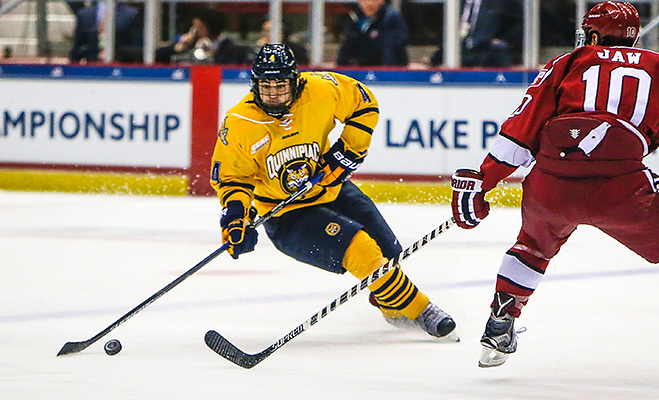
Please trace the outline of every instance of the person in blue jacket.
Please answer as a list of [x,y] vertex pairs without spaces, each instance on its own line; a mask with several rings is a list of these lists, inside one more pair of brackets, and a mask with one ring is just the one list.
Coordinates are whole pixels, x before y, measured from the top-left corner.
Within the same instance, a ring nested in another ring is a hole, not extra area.
[[[102,41],[105,3],[98,3],[79,9],[76,13],[76,24],[72,46],[69,56],[70,62],[94,62],[102,60],[103,45]],[[117,3],[115,11],[115,61],[122,62],[140,62],[143,57],[143,22],[139,11],[134,7],[121,3]]]
[[387,4],[382,0],[359,0],[357,9],[350,13],[351,20],[346,29],[337,59],[337,65],[342,66],[350,65],[355,66],[407,66],[408,62],[407,45],[407,26],[401,13]]

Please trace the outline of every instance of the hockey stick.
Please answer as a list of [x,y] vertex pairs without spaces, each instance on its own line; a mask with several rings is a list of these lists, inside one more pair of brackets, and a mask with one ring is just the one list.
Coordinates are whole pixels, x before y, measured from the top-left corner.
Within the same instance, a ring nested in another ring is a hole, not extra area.
[[[229,248],[230,244],[227,242],[190,269],[163,288],[144,301],[121,317],[109,326],[91,338],[87,340],[79,342],[69,342],[65,343],[58,353],[57,356],[80,352],[91,345],[152,303],[206,265]],[[307,192],[323,178],[324,174],[321,172],[305,183],[300,189],[278,204],[251,225],[252,228],[257,228],[271,218],[285,207]]]
[[205,342],[209,348],[228,360],[243,368],[250,369],[262,361],[297,336],[307,330],[365,288],[391,270],[401,261],[405,259],[455,224],[454,218],[450,218],[411,246],[383,265],[350,289],[335,299],[328,305],[264,350],[255,354],[248,354],[239,349],[220,334],[212,329],[205,334]]

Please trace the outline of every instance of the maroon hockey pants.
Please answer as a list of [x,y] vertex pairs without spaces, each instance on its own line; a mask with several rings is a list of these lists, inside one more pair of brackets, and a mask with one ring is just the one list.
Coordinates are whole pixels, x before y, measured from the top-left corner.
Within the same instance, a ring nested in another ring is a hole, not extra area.
[[590,225],[598,228],[651,263],[659,263],[659,195],[654,189],[646,172],[642,171],[614,178],[562,178],[544,173],[535,167],[523,182],[522,219],[522,228],[519,239],[532,238],[533,243],[523,243],[540,252],[545,258],[550,259],[557,254],[561,246],[578,225]]
[[518,302],[516,316],[541,279],[551,258],[555,256],[578,225],[590,225],[598,228],[651,263],[659,263],[659,194],[655,190],[645,170],[614,178],[567,178],[551,175],[534,168],[524,180],[522,206],[522,227],[515,244],[505,255],[497,281],[496,290],[516,295]]

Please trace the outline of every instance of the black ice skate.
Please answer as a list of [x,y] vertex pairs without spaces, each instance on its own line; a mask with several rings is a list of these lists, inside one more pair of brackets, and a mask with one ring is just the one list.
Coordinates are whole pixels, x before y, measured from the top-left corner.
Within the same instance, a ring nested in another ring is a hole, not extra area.
[[515,331],[514,324],[515,318],[507,313],[515,304],[515,298],[505,292],[497,292],[492,307],[492,311],[486,324],[485,331],[480,340],[483,348],[479,361],[479,367],[493,367],[502,365],[507,360],[508,356],[516,351],[517,345],[517,334],[523,332],[525,328]]
[[414,321],[417,326],[433,336],[441,338],[447,338],[457,342],[461,341],[455,332],[456,324],[451,316],[430,302],[423,312]]
[[[411,329],[416,330],[420,328],[431,335],[440,338],[447,338],[453,341],[459,342],[460,340],[456,333],[454,332],[456,324],[450,316],[432,303],[430,303],[418,318],[411,320],[402,315],[395,317],[390,317],[383,314],[385,321],[396,328],[403,329]],[[375,307],[380,308],[379,304],[371,292],[369,302]]]

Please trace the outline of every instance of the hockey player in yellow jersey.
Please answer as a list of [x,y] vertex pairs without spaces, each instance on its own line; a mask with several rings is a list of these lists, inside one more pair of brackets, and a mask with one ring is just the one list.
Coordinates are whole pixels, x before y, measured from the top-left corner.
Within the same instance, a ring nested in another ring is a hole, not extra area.
[[[377,100],[365,85],[347,76],[331,72],[298,72],[294,55],[288,46],[280,44],[266,44],[260,50],[253,64],[251,90],[237,105],[228,110],[220,128],[213,156],[211,184],[216,190],[223,208],[221,222],[223,242],[231,243],[229,251],[233,258],[255,249],[258,234],[250,225],[256,213],[263,215],[306,183],[308,179],[322,171],[324,175],[319,184],[264,223],[266,233],[277,249],[297,260],[341,275],[347,271],[361,280],[402,251],[402,247],[371,199],[360,191],[349,179],[367,155],[373,131],[378,121],[379,112]],[[455,330],[455,323],[451,317],[431,302],[398,267],[370,285],[371,301],[392,324],[415,326],[436,337],[445,337]],[[338,121],[344,124],[340,138],[332,144],[328,137]]]

